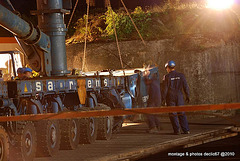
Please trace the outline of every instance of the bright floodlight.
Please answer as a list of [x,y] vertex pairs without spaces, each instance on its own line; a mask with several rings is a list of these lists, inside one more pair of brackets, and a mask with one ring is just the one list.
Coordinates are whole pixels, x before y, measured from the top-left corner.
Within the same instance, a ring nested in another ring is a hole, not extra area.
[[219,10],[224,9],[230,8],[234,3],[234,0],[207,0],[207,7],[210,8]]

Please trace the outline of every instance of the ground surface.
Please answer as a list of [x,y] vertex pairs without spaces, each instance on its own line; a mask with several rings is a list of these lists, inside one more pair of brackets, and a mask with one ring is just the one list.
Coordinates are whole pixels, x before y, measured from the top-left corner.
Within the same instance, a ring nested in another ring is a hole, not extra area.
[[114,134],[112,140],[108,141],[103,141],[97,140],[94,144],[88,145],[79,145],[77,149],[69,151],[63,150],[59,151],[56,156],[47,158],[37,158],[33,161],[63,161],[96,160],[117,160],[117,158],[125,159],[129,159],[131,155],[135,155],[141,153],[145,153],[149,148],[153,147],[165,149],[178,146],[176,144],[182,144],[181,141],[190,140],[200,134],[229,127],[233,123],[239,123],[239,121],[233,119],[213,118],[209,118],[195,119],[193,118],[189,119],[191,134],[187,135],[172,135],[172,128],[168,119],[169,118],[162,119],[162,127],[163,129],[160,134],[150,134],[146,133],[147,126],[143,123],[137,124],[126,123],[122,129],[119,134]]
[[[176,149],[169,151],[160,153],[137,160],[140,161],[155,161],[160,160],[160,159],[164,161],[175,160],[186,161],[184,160],[204,161],[219,161],[226,160],[235,161],[239,161],[240,159],[240,136],[235,136],[237,137],[233,137],[222,140],[217,141],[195,147],[183,149]],[[167,154],[172,153],[177,153],[175,152],[187,154],[192,154],[192,156],[177,157],[171,157]],[[209,154],[213,156],[193,156],[198,154]],[[221,155],[222,152],[222,157]]]

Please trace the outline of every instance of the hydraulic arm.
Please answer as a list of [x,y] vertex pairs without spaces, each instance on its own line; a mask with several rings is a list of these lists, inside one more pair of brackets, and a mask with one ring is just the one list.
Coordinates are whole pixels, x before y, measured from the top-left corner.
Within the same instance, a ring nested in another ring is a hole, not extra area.
[[0,25],[12,33],[20,39],[24,41],[26,44],[35,46],[34,47],[36,51],[37,49],[40,56],[39,60],[32,61],[31,59],[35,56],[33,55],[28,55],[27,60],[28,58],[31,63],[30,64],[34,70],[40,71],[40,70],[46,74],[46,75],[50,75],[51,68],[51,64],[48,62],[51,62],[51,55],[50,51],[51,49],[51,45],[49,36],[48,36],[37,28],[34,28],[32,24],[22,19],[18,16],[1,5],[0,6]]
[[32,24],[22,19],[17,15],[0,5],[0,25],[7,29],[15,35],[20,39],[19,43],[26,55],[29,63],[32,68],[38,72],[42,72],[43,75],[51,76],[49,75],[58,76],[62,76],[70,73],[67,69],[66,49],[65,42],[65,38],[67,30],[64,23],[64,14],[70,12],[63,8],[69,8],[71,5],[71,0],[48,0],[50,1],[42,0],[37,0],[37,11],[33,11],[32,13],[38,15],[38,24],[39,28],[34,28]]

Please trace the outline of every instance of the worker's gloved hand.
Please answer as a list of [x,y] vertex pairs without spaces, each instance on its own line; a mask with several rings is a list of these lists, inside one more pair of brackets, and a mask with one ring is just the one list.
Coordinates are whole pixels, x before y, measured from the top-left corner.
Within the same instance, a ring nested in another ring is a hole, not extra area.
[[188,97],[184,100],[188,103],[190,102],[190,98]]

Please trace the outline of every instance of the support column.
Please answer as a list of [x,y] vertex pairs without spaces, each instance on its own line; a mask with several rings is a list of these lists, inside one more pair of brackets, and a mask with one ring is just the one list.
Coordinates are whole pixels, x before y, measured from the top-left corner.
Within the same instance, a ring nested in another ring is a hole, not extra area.
[[64,13],[68,13],[70,11],[63,9],[63,1],[61,0],[37,0],[37,9],[36,13],[38,16],[38,22],[39,28],[49,36],[51,41],[51,51],[52,71],[52,75],[55,76],[62,76],[67,74],[70,73],[67,69],[67,63],[66,52],[65,39],[66,33],[67,31],[66,26],[64,23]]

